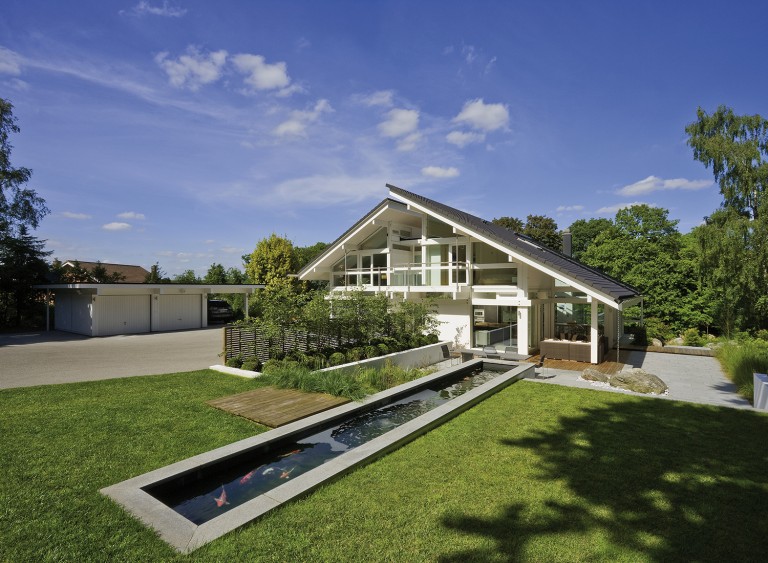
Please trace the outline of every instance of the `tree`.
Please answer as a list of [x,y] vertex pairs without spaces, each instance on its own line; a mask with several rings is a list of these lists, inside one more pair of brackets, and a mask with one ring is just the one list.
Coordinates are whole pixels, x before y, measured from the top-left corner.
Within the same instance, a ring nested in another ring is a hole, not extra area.
[[549,217],[541,215],[528,215],[525,224],[518,218],[507,216],[493,219],[492,223],[503,227],[516,233],[524,235],[550,248],[558,250],[562,247],[562,240],[555,220]]
[[23,167],[17,168],[12,167],[10,157],[12,146],[9,140],[11,133],[18,133],[20,130],[12,113],[13,107],[9,101],[0,97],[0,231],[5,231],[12,235],[19,234],[22,227],[27,229],[24,236],[28,236],[28,230],[37,228],[41,220],[49,211],[44,201],[34,190],[24,187],[31,177],[31,170]]
[[32,285],[46,282],[48,267],[45,258],[52,252],[44,250],[44,242],[28,234],[26,226],[20,225],[14,237],[7,231],[0,231],[0,326],[21,326],[25,324],[33,324],[34,319],[30,318],[34,315],[35,295]]
[[174,276],[172,282],[182,284],[199,284],[201,281],[196,275],[193,269],[188,269],[181,273]]
[[330,244],[323,242],[318,242],[313,245],[304,247],[295,247],[294,250],[297,271],[301,269],[308,264],[323,252]]
[[203,282],[207,284],[211,284],[222,285],[227,283],[227,277],[226,272],[224,268],[221,264],[215,263],[209,267],[204,278],[203,277]]
[[613,226],[613,222],[609,219],[603,218],[593,218],[588,220],[580,219],[570,225],[569,230],[572,236],[572,257],[580,261],[582,255],[603,231],[607,230]]
[[163,269],[160,267],[158,261],[155,264],[151,266],[149,274],[145,278],[145,283],[159,284],[160,283],[170,283],[170,280],[167,276]]
[[0,97],[0,320],[3,326],[13,323],[18,327],[34,307],[32,284],[44,282],[47,269],[45,259],[50,253],[43,250],[44,242],[30,235],[30,230],[38,227],[39,223],[48,212],[45,202],[34,190],[24,187],[31,177],[31,170],[23,167],[15,168],[11,165],[11,150],[10,135],[20,131],[12,112],[14,106],[7,100]]
[[681,259],[682,239],[677,227],[678,221],[668,219],[668,210],[644,205],[636,205],[618,211],[612,226],[602,232],[582,254],[582,260],[589,265],[596,267],[616,278],[637,288],[645,296],[644,307],[646,316],[654,317],[678,331],[691,327],[693,320],[686,315],[686,305],[691,299],[690,294],[696,291],[696,286],[691,280],[693,276]]
[[125,275],[116,271],[110,272],[105,268],[99,260],[91,270],[90,273],[91,280],[97,283],[117,283],[125,279]]
[[257,284],[264,284],[268,290],[277,286],[296,286],[295,279],[289,278],[289,274],[297,273],[296,258],[293,245],[290,240],[272,233],[269,237],[259,241],[246,266],[246,273],[251,282]]
[[735,210],[739,213],[757,220],[765,206],[766,192],[768,185],[768,121],[759,115],[737,115],[728,107],[722,105],[710,116],[700,106],[697,110],[697,120],[686,127],[686,132],[689,136],[688,143],[693,149],[694,158],[711,168],[724,198],[724,206]]

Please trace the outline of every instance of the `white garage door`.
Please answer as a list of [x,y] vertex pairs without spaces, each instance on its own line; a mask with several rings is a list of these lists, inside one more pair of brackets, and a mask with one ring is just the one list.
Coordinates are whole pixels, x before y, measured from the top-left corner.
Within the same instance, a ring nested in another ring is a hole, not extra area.
[[87,294],[82,295],[66,293],[57,293],[55,299],[55,329],[82,334],[91,336],[91,296]]
[[150,295],[133,295],[131,296],[98,296],[96,307],[98,322],[98,333],[94,336],[106,336],[111,335],[150,332]]
[[160,295],[160,330],[162,331],[198,328],[202,327],[201,314],[201,295]]

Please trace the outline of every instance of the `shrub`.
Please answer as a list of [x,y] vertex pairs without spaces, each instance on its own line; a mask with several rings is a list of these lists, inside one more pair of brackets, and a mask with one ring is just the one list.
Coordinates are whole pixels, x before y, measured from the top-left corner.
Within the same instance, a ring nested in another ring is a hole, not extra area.
[[250,371],[259,371],[261,366],[261,361],[257,358],[253,357],[247,359],[243,361],[242,365],[242,369]]
[[760,329],[756,334],[756,338],[760,340],[767,341],[768,341],[768,330],[764,329]]
[[346,357],[344,353],[339,352],[332,353],[328,359],[329,366],[335,366],[343,364],[346,362]]
[[273,358],[268,360],[263,364],[262,369],[262,373],[267,374],[271,374],[282,366],[282,362],[279,360]]
[[667,325],[660,319],[653,317],[649,317],[644,320],[644,325],[647,344],[654,339],[657,339],[664,343],[674,338],[674,334],[668,325]]
[[701,347],[706,345],[706,339],[701,336],[697,328],[689,328],[684,332],[683,337],[683,345],[688,346],[694,346]]
[[365,358],[369,359],[377,357],[379,354],[377,346],[369,345],[364,347],[364,352]]
[[768,342],[761,340],[749,340],[742,342],[726,342],[716,352],[716,356],[720,361],[725,372],[738,388],[739,393],[753,402],[753,373],[768,373]]
[[243,359],[241,355],[237,355],[237,356],[231,358],[226,361],[225,364],[228,367],[241,368],[241,367],[243,363]]
[[363,357],[363,349],[355,347],[347,351],[346,357],[349,362],[355,362],[361,360]]
[[435,344],[439,342],[439,335],[435,333],[432,333],[427,335],[426,340],[427,340],[427,344]]
[[383,356],[389,354],[390,352],[389,347],[384,343],[379,343],[377,346],[379,353],[379,355]]

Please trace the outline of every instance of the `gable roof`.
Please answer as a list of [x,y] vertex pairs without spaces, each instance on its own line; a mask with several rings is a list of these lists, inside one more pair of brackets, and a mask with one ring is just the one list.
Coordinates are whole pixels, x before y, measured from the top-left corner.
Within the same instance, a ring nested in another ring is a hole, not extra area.
[[538,263],[548,266],[552,269],[561,272],[563,276],[578,282],[608,296],[617,303],[641,296],[638,290],[576,260],[541,244],[526,236],[514,232],[493,223],[393,185],[386,184],[392,194],[417,205],[432,213],[450,220],[470,233],[477,233],[513,251]]
[[[102,262],[100,265],[105,268],[108,274],[119,273],[125,277],[118,283],[144,283],[149,272],[141,266],[120,264],[106,263]],[[80,267],[89,272],[100,264],[97,262],[93,262],[70,260],[63,262],[63,266],[74,266],[74,262],[79,262]]]

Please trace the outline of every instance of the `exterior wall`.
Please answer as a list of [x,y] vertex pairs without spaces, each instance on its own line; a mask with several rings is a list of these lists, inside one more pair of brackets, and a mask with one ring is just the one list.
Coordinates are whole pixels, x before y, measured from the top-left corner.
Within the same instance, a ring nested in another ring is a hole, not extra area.
[[471,306],[468,301],[452,301],[447,300],[438,302],[437,319],[441,324],[439,326],[439,337],[441,341],[446,341],[451,342],[457,347],[464,348],[468,348],[470,344],[471,334]]
[[150,332],[150,295],[121,295],[119,296],[97,296],[93,304],[94,316],[94,325],[93,336],[105,336],[121,334],[130,334]]
[[363,360],[356,362],[325,368],[320,372],[335,371],[355,371],[358,367],[371,368],[383,368],[387,363],[407,369],[410,368],[419,368],[429,366],[446,359],[446,355],[450,342],[440,342],[438,343],[401,352],[394,353],[383,356]]

